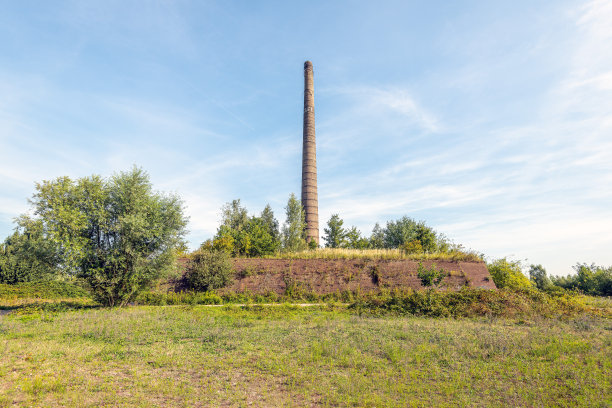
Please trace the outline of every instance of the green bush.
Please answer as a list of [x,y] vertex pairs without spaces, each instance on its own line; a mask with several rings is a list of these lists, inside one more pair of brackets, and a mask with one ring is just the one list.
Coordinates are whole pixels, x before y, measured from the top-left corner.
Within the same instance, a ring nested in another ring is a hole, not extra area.
[[438,286],[444,278],[450,274],[443,269],[437,269],[436,264],[432,264],[429,268],[424,267],[420,261],[417,270],[417,275],[421,281],[422,285],[426,287],[434,286]]
[[232,264],[227,253],[222,251],[196,251],[191,257],[187,266],[184,278],[187,287],[197,291],[207,291],[224,287],[230,284],[232,276],[234,272]]
[[536,289],[525,289],[515,290],[511,289],[491,290],[468,288],[463,288],[456,292],[438,291],[430,289],[424,291],[402,290],[384,291],[364,295],[348,307],[360,313],[377,314],[410,315],[436,317],[474,317],[478,316],[523,317],[536,316],[553,317],[561,315],[576,315],[590,310],[577,298],[568,294],[552,296]]
[[505,258],[501,258],[487,264],[487,267],[497,288],[524,289],[533,287],[528,278],[522,273],[522,269],[520,261],[510,261]]

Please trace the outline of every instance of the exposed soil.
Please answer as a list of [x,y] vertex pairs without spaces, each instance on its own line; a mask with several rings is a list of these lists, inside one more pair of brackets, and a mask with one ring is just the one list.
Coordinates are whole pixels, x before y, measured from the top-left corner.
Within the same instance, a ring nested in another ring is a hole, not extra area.
[[[419,289],[423,288],[417,274],[419,261],[403,260],[384,260],[348,259],[335,260],[319,259],[299,259],[293,260],[281,259],[239,258],[232,259],[236,273],[233,284],[223,290],[238,292],[248,291],[254,293],[276,292],[281,295],[290,286],[320,294],[358,290],[366,292],[383,288],[408,288]],[[441,288],[448,290],[457,290],[464,286],[476,288],[496,289],[484,262],[421,261],[424,267],[428,267],[435,263],[438,269],[442,268],[451,274],[442,281]]]

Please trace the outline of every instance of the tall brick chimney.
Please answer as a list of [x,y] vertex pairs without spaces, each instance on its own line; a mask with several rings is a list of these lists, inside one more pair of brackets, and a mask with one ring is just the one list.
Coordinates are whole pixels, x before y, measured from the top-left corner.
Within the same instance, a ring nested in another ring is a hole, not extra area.
[[306,230],[306,236],[307,242],[314,241],[319,244],[318,202],[317,183],[316,152],[315,127],[314,104],[313,65],[309,60],[304,63],[304,106],[303,129],[303,150],[301,202],[305,212]]

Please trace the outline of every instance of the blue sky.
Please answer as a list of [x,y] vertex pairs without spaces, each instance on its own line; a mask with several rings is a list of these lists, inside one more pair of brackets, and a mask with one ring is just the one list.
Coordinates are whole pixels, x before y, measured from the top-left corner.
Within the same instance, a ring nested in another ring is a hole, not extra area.
[[222,204],[237,197],[255,214],[269,202],[282,223],[288,194],[300,192],[303,85],[303,62],[308,59],[314,63],[320,218],[322,226],[334,212],[369,236],[373,224],[407,216],[424,221],[457,242],[493,258],[505,256],[543,264],[551,274],[568,274],[576,261],[612,265],[612,12],[610,1],[417,2],[409,1],[104,1],[3,1],[0,24],[0,236],[12,232],[12,219],[27,210],[35,182],[60,176],[110,175],[137,165],[148,171],[157,190],[179,193],[186,202],[192,248],[215,233]]

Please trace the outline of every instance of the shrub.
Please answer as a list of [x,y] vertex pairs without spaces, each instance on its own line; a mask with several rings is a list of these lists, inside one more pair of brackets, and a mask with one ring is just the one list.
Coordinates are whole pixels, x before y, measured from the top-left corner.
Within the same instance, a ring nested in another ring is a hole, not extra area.
[[33,281],[31,282],[24,282],[10,285],[6,284],[0,284],[0,298],[33,298],[46,299],[69,298],[87,298],[91,296],[89,292],[81,287],[69,282],[59,281]]
[[231,277],[234,272],[232,264],[227,253],[222,251],[198,251],[193,254],[187,266],[184,278],[185,282],[188,287],[197,291],[207,291],[227,286],[231,281]]
[[487,267],[492,277],[495,284],[499,288],[523,289],[532,287],[532,285],[528,278],[522,273],[521,269],[522,269],[520,261],[510,261],[505,258],[501,258],[487,264]]
[[404,243],[401,247],[406,253],[410,254],[419,253],[423,253],[424,251],[422,245],[420,241],[416,239],[414,239]]
[[417,275],[421,281],[422,285],[426,287],[434,286],[438,286],[444,278],[450,274],[443,269],[437,269],[436,264],[432,264],[429,268],[424,267],[421,262],[419,262],[417,271]]
[[466,317],[487,316],[510,317],[545,316],[543,317],[571,316],[586,312],[598,314],[603,312],[587,308],[577,297],[566,294],[558,296],[552,296],[540,291],[532,289],[524,289],[516,290],[512,289],[492,290],[468,288],[463,288],[459,291],[455,292],[438,291],[430,289],[424,291],[404,290],[383,291],[376,293],[370,293],[363,296],[348,307],[356,312],[377,315],[383,314],[427,316],[434,317]]

